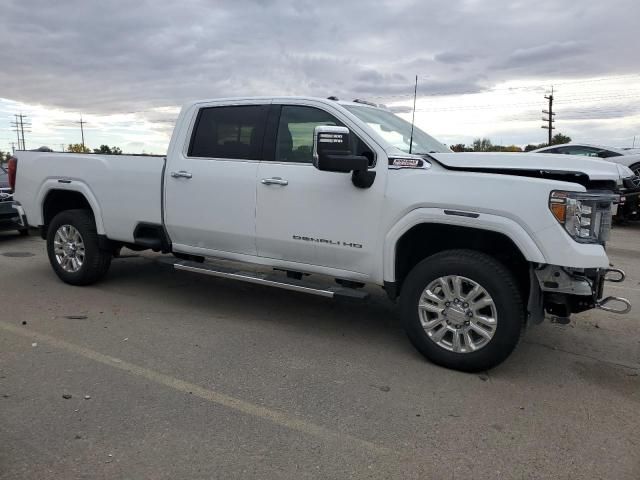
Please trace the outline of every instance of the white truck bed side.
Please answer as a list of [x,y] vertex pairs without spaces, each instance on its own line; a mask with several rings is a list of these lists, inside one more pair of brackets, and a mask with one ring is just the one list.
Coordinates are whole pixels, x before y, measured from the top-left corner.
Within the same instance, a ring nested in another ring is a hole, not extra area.
[[161,180],[164,161],[162,157],[142,156],[28,152],[17,152],[19,174],[17,175],[16,198],[24,207],[30,226],[39,226],[43,224],[43,213],[41,207],[47,194],[54,189],[74,190],[83,193],[93,209],[99,233],[108,235],[110,239],[129,242],[133,242],[133,232],[138,222],[161,223]]

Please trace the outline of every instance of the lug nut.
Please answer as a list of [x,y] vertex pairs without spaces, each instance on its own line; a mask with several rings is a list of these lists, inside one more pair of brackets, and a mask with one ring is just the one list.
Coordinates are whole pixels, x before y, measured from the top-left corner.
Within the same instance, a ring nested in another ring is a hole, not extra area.
[[459,299],[455,298],[457,299],[454,299],[454,303],[457,304],[460,302]]
[[470,305],[466,302],[464,302],[463,305],[464,308],[468,308],[469,306]]
[[474,314],[470,311],[468,311],[466,315],[469,317],[472,317],[473,315]]
[[450,302],[446,301],[448,302],[445,302],[445,306],[448,307],[450,306]]

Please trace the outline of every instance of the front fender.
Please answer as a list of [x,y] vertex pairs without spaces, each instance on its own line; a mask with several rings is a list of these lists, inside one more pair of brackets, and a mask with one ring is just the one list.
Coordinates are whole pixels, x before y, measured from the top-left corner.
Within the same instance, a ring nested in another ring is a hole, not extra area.
[[432,223],[468,227],[500,233],[510,238],[528,262],[546,263],[544,255],[536,243],[523,227],[511,219],[497,215],[482,213],[471,216],[464,216],[448,213],[450,210],[438,208],[418,208],[410,212],[399,220],[389,231],[385,237],[383,253],[383,277],[385,282],[396,282],[395,264],[397,242],[404,234],[416,225],[427,223]]

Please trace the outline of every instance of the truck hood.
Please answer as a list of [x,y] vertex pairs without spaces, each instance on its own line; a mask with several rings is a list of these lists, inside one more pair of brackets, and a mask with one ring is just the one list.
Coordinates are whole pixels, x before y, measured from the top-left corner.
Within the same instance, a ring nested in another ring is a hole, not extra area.
[[592,181],[620,181],[622,174],[617,165],[603,160],[586,158],[581,156],[565,155],[553,155],[538,153],[514,153],[490,152],[484,153],[466,152],[464,153],[430,153],[429,157],[433,158],[447,168],[461,170],[479,171],[517,175],[521,172],[538,172],[554,176],[566,174],[578,175],[582,174]]

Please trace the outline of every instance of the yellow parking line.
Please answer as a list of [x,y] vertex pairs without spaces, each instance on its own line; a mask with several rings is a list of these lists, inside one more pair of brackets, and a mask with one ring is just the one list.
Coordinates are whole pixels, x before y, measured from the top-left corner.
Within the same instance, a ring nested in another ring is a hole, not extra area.
[[333,431],[327,428],[290,415],[196,385],[119,359],[114,357],[37,332],[0,321],[0,328],[8,332],[35,340],[40,343],[54,347],[143,378],[161,385],[183,392],[248,415],[272,422],[277,425],[331,442],[337,441],[360,447],[377,454],[387,455],[394,451],[351,435]]

